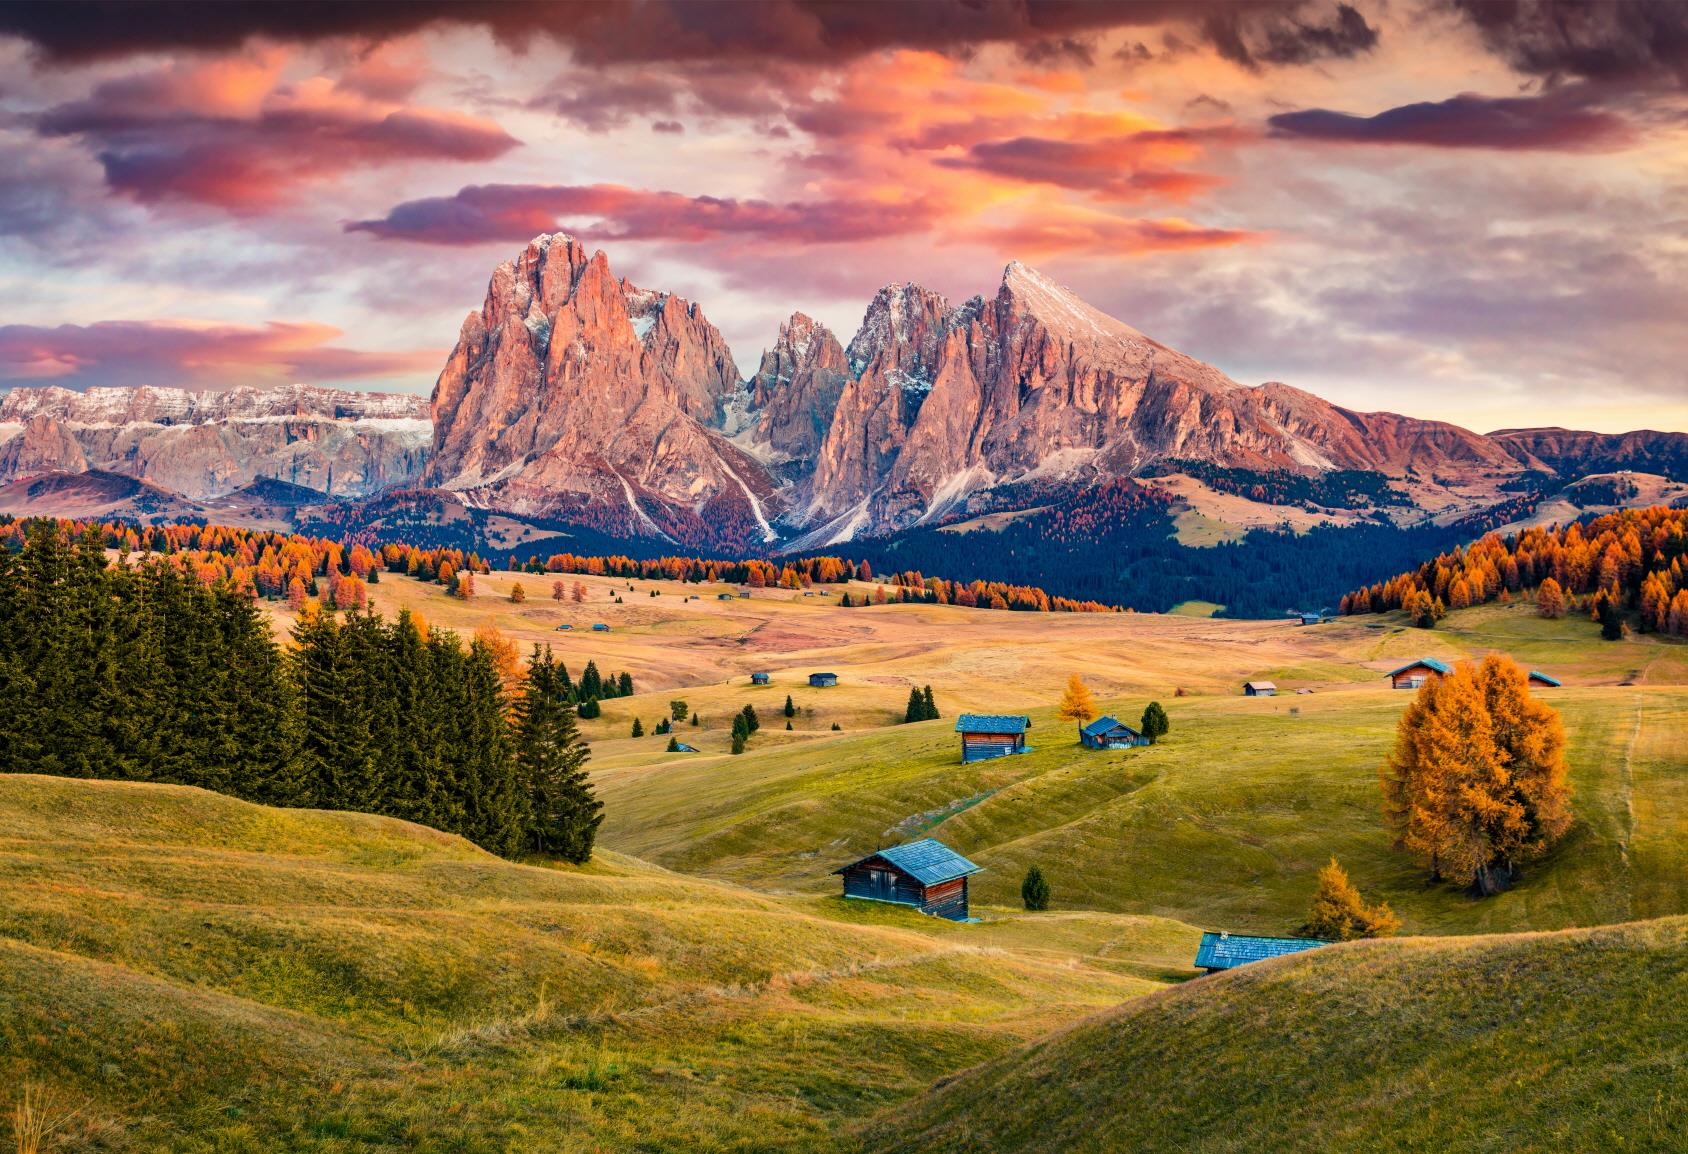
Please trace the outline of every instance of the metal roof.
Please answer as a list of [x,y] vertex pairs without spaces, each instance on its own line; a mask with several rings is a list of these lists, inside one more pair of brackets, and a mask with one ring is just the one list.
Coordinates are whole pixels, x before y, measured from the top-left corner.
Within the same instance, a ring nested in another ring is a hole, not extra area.
[[1275,689],[1276,687],[1274,683],[1270,681],[1250,681],[1244,683],[1245,687],[1259,689]]
[[1139,735],[1138,731],[1110,716],[1104,716],[1082,727],[1080,733],[1089,736],[1098,736],[1116,729],[1123,729],[1135,736]]
[[964,713],[958,716],[955,728],[956,732],[1007,734],[1021,734],[1029,728],[1029,718],[1022,715],[978,715]]
[[1528,673],[1528,678],[1542,681],[1552,686],[1558,687],[1562,687],[1563,683],[1559,679],[1538,671],[1533,670]]
[[913,842],[877,851],[834,871],[838,874],[875,858],[882,859],[925,885],[933,885],[963,877],[980,871],[983,867],[978,866],[935,839],[925,838]]
[[1319,939],[1270,937],[1261,937],[1209,931],[1203,934],[1194,964],[1198,968],[1223,970],[1266,959],[1305,951],[1334,943]]
[[1424,666],[1438,673],[1447,674],[1451,672],[1451,667],[1437,659],[1429,658],[1422,658],[1414,661],[1398,669],[1391,671],[1387,676],[1393,677],[1419,666]]

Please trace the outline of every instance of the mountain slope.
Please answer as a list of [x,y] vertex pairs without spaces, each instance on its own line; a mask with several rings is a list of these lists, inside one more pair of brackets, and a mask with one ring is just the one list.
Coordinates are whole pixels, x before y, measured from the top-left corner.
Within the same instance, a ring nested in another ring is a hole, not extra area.
[[1146,998],[962,1075],[870,1129],[867,1146],[880,1154],[1086,1154],[1199,1150],[1213,1154],[1347,1150],[1382,1152],[1679,1150],[1688,1144],[1688,1059],[1680,1043],[1688,1024],[1688,918],[1593,929],[1468,939],[1410,939],[1349,944],[1256,964]]

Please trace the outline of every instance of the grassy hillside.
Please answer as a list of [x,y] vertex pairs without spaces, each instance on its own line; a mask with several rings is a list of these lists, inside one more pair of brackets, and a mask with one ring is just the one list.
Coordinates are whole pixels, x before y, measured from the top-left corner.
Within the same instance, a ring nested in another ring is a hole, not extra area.
[[1155,918],[996,916],[981,926],[955,926],[891,908],[769,896],[667,873],[610,853],[582,871],[513,865],[423,827],[362,815],[266,809],[188,788],[0,775],[0,1088],[39,1081],[80,1113],[63,1148],[113,1150],[835,1150],[844,1122],[1055,1027],[1187,975],[1196,935],[1189,927]]
[[1255,1151],[1495,1152],[1670,1151],[1688,1148],[1688,1057],[1681,1044],[1688,1027],[1688,920],[1679,918],[1593,930],[1515,936],[1357,943],[1251,966],[1144,999],[966,1073],[872,1128],[867,1146],[880,1154],[1085,1154],[1119,1150],[1251,1154]]
[[[604,704],[603,719],[583,725],[594,746],[594,777],[607,806],[604,844],[667,867],[776,891],[831,893],[833,866],[880,844],[931,831],[987,866],[975,890],[989,902],[1013,904],[1024,868],[1035,862],[1049,875],[1057,908],[1141,913],[1241,931],[1284,932],[1301,923],[1317,869],[1334,852],[1368,895],[1390,901],[1414,932],[1461,933],[1553,929],[1688,912],[1688,796],[1671,749],[1688,727],[1688,645],[1650,635],[1607,644],[1587,619],[1540,620],[1528,605],[1489,605],[1451,614],[1437,630],[1408,629],[1396,614],[1313,626],[1146,615],[1042,615],[920,605],[839,608],[834,599],[775,589],[718,602],[715,587],[591,578],[587,605],[507,601],[513,581],[544,599],[547,579],[496,573],[465,604],[403,577],[373,587],[386,610],[407,605],[464,632],[488,623],[517,638],[555,641],[577,672],[589,658],[605,669],[633,668],[642,693]],[[1493,648],[1566,680],[1550,699],[1566,718],[1579,825],[1551,860],[1534,866],[1516,891],[1483,903],[1424,883],[1421,872],[1391,848],[1380,823],[1376,774],[1408,695],[1385,688],[1381,673],[1420,656],[1475,657]],[[1068,672],[1083,673],[1107,710],[1133,722],[1151,698],[1168,708],[1174,731],[1161,747],[1117,753],[1085,752],[1052,711]],[[1033,754],[982,765],[958,765],[952,718],[961,710],[1030,713]],[[702,727],[680,726],[679,737],[705,752],[667,755],[663,736],[628,737],[635,716],[648,732],[676,696],[704,715]],[[910,685],[932,684],[945,721],[898,726]],[[730,715],[752,702],[764,723],[745,756],[727,756]],[[1252,677],[1316,692],[1245,700],[1237,688]],[[548,622],[611,622],[611,634],[556,632]],[[837,689],[810,690],[805,674],[820,668],[841,673]],[[747,685],[752,669],[772,670],[771,687]],[[798,710],[788,733],[780,710],[788,694]]]

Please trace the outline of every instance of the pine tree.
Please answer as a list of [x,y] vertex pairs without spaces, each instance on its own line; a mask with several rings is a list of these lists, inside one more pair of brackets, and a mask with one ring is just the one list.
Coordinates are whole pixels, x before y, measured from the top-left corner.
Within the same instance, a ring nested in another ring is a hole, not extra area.
[[670,735],[670,739],[666,747],[666,752],[679,752],[679,744],[676,737]]
[[1147,738],[1151,745],[1157,743],[1160,737],[1165,736],[1170,728],[1169,719],[1163,707],[1157,702],[1150,702],[1143,714],[1140,727],[1143,736]]
[[785,731],[793,731],[793,724],[791,720],[787,720],[785,724]]
[[910,723],[917,722],[925,719],[925,706],[920,690],[916,687],[911,687],[905,711],[904,723]]
[[1022,884],[1021,893],[1024,908],[1029,911],[1043,911],[1048,909],[1050,894],[1049,887],[1039,867],[1034,864],[1029,867]]
[[690,724],[695,727],[701,726],[701,717],[698,713],[693,713],[690,718]]
[[753,705],[747,704],[743,707],[742,714],[745,722],[746,736],[753,734],[760,728],[759,719]]
[[570,706],[558,663],[553,660],[549,648],[541,655],[536,645],[523,693],[514,710],[516,759],[528,796],[526,840],[535,851],[553,853],[577,865],[590,859],[597,828],[602,820],[602,803],[596,800],[585,770],[590,751],[576,729],[574,709]]
[[631,737],[638,738],[644,736],[644,732],[641,720],[635,716],[632,724],[631,733]]
[[1078,674],[1074,673],[1069,676],[1067,686],[1059,706],[1057,716],[1065,720],[1087,723],[1097,716],[1098,711],[1090,691]]
[[931,686],[928,684],[923,688],[924,720],[937,720],[941,718],[937,707]]
[[1613,641],[1621,640],[1624,635],[1624,625],[1617,602],[1603,589],[1596,599],[1596,615],[1601,627],[1601,635],[1604,640]]
[[632,696],[634,693],[634,683],[631,676],[628,672],[624,671],[619,674],[617,681],[617,685],[619,696],[623,697]]
[[1367,907],[1358,890],[1333,856],[1318,874],[1318,886],[1303,933],[1309,936],[1328,940],[1343,941],[1394,935],[1400,929],[1400,920],[1385,903]]
[[783,715],[789,719],[795,716],[796,711],[792,697],[788,694],[785,700],[783,711]]

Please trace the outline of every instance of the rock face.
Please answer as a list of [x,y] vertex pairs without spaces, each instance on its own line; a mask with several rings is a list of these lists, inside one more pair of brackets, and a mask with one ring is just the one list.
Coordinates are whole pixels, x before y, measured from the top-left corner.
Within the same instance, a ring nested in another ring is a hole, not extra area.
[[774,486],[759,463],[716,431],[726,398],[738,389],[738,372],[719,334],[692,303],[616,280],[603,253],[588,255],[576,239],[558,233],[537,238],[520,255],[494,271],[482,310],[469,316],[432,395],[434,436],[426,483],[460,493],[470,503],[528,515],[583,521],[606,531],[725,545],[774,539],[763,507],[774,499]]
[[14,389],[0,398],[0,483],[51,472],[68,473],[101,470],[147,481],[154,486],[196,499],[220,496],[266,476],[344,496],[359,496],[412,482],[421,472],[430,438],[425,398],[403,394],[382,394],[294,385],[282,388],[238,388],[225,391],[191,391],[173,388],[99,388],[80,393],[54,387]]
[[781,325],[775,345],[765,353],[743,396],[746,411],[760,414],[739,441],[766,462],[786,466],[789,474],[800,477],[812,472],[816,456],[826,436],[849,375],[845,352],[832,331],[799,311]]
[[1485,438],[1502,446],[1522,464],[1569,477],[1583,474],[1627,470],[1656,473],[1688,481],[1688,433],[1645,430],[1619,434],[1609,434],[1553,428],[1498,430]]
[[915,285],[886,288],[875,299],[849,349],[850,374],[805,497],[792,514],[817,542],[846,540],[858,532],[891,530],[939,517],[979,490],[1022,481],[1081,482],[1133,474],[1152,462],[1183,457],[1245,468],[1368,469],[1391,471],[1456,464],[1515,472],[1520,466],[1500,445],[1451,425],[1346,410],[1284,385],[1245,388],[1210,366],[1165,346],[1092,307],[1035,271],[1017,262],[1008,267],[994,299],[975,298],[956,308]]

